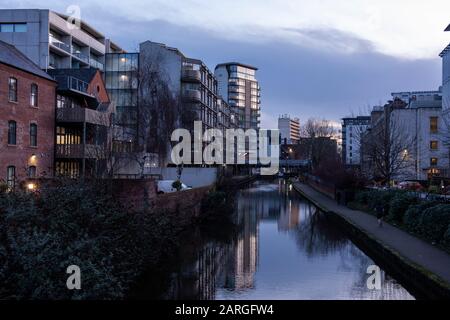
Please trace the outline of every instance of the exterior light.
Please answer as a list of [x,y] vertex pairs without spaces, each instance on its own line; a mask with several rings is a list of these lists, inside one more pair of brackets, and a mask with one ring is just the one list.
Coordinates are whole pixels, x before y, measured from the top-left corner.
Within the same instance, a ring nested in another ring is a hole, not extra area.
[[126,58],[124,57],[123,56],[120,60],[122,61],[120,62],[126,62]]
[[34,154],[32,154],[29,160],[29,161],[31,165],[35,165],[37,161],[37,156]]
[[29,183],[27,184],[27,188],[30,192],[31,191],[35,190],[36,186],[34,183]]

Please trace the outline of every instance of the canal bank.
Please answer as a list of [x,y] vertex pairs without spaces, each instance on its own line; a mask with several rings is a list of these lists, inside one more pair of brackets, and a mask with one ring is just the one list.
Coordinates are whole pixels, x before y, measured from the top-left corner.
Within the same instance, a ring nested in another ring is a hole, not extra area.
[[344,206],[339,205],[332,199],[304,183],[294,183],[294,189],[324,212],[329,214],[330,218],[346,230],[352,240],[367,252],[379,263],[388,270],[419,298],[429,298],[433,299],[450,298],[450,255],[417,238],[412,236],[405,232],[386,223],[380,228],[375,217],[361,211],[352,210]]

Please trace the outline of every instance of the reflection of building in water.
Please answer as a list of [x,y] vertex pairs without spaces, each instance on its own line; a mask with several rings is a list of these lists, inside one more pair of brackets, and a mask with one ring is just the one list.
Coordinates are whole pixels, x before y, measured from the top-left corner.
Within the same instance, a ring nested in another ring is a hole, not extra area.
[[278,221],[278,229],[281,231],[287,231],[296,228],[300,221],[300,210],[299,201],[289,199],[284,203],[284,207],[281,208],[280,215]]
[[[166,294],[167,299],[211,300],[215,298],[216,281],[224,271],[225,263],[228,254],[229,246],[213,242],[209,242],[202,246],[200,250],[195,250],[195,247],[186,246],[187,250],[183,254],[185,260],[181,267],[182,271],[173,275],[169,289]],[[188,250],[193,249],[194,251]]]
[[224,280],[224,287],[231,289],[245,289],[254,287],[254,276],[258,262],[258,242],[259,234],[257,213],[259,209],[259,202],[255,201],[249,197],[242,197],[238,203],[237,212],[237,223],[240,229],[236,236],[235,240],[230,249],[230,256],[227,265],[226,276]]

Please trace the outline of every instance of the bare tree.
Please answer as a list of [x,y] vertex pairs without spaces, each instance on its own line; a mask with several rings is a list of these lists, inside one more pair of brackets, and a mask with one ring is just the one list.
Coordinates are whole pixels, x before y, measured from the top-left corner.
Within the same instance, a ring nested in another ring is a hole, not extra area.
[[302,143],[307,145],[308,158],[310,159],[313,168],[317,167],[327,158],[337,156],[337,149],[333,148],[333,144],[337,146],[336,142],[332,139],[336,133],[336,129],[329,120],[310,119],[301,127]]
[[371,129],[361,135],[361,149],[363,166],[363,170],[371,179],[378,180],[383,184],[388,183],[393,179],[406,175],[415,167],[415,161],[414,156],[416,153],[415,147],[416,138],[415,134],[408,132],[406,124],[399,119],[391,116],[391,111],[389,107],[385,107],[383,116],[373,125]]

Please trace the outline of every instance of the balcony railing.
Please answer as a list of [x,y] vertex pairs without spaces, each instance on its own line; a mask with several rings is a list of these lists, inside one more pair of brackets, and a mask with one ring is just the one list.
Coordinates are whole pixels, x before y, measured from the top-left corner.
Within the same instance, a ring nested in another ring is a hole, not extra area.
[[59,40],[52,36],[49,36],[49,43],[54,46],[68,53],[71,53],[71,46]]
[[183,97],[185,100],[192,101],[196,101],[201,102],[201,94],[199,90],[195,90],[191,89],[192,90],[184,90],[183,93]]
[[83,53],[76,51],[72,48],[72,55],[79,59],[80,60],[86,63],[87,64],[89,64],[89,58],[88,56],[83,54]]
[[84,93],[90,95],[88,92],[88,88],[89,84],[86,82],[72,76],[55,76],[55,80],[58,82],[58,86],[60,90],[73,90]]
[[92,109],[77,107],[72,108],[58,108],[56,112],[57,122],[76,123],[83,123],[83,122],[105,126],[110,126],[110,120],[109,113],[100,112]]
[[190,81],[201,82],[201,72],[198,70],[184,69],[182,73],[182,79],[185,81]]
[[103,63],[99,62],[94,59],[90,58],[89,63],[92,67],[102,70],[104,69],[104,67]]
[[57,144],[56,147],[56,157],[61,158],[84,159],[98,159],[105,158],[105,154],[103,146],[87,144],[86,145],[80,144]]

